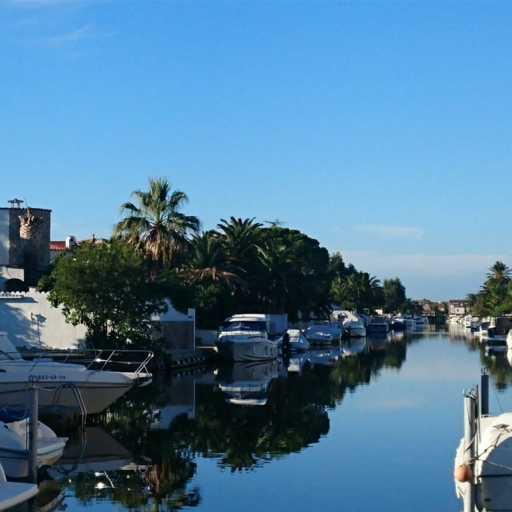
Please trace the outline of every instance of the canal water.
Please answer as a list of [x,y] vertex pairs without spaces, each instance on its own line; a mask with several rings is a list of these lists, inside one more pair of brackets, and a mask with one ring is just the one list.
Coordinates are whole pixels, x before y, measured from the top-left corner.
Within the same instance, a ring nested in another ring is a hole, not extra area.
[[462,391],[478,382],[481,366],[487,366],[491,374],[491,411],[512,410],[512,395],[506,388],[512,380],[512,373],[506,357],[488,359],[464,333],[430,332],[397,339],[358,341],[338,349],[320,350],[285,362],[205,368],[134,391],[98,417],[89,420],[85,438],[71,438],[63,459],[47,471],[48,486],[59,487],[64,495],[63,505],[68,511],[95,510],[175,510],[193,508],[202,511],[278,510],[309,511],[419,511],[454,512],[463,508],[455,496],[452,477],[454,452],[462,433]]

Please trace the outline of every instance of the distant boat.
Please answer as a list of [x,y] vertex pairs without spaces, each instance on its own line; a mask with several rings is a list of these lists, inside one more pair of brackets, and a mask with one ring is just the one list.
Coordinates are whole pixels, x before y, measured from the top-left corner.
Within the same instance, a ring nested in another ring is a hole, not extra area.
[[389,323],[386,319],[380,318],[373,318],[367,326],[366,331],[368,336],[387,336],[389,332]]
[[316,323],[308,326],[304,332],[304,334],[309,342],[314,345],[325,345],[339,343],[343,334],[343,329],[340,323],[331,323],[327,322],[325,323]]
[[427,329],[429,325],[428,317],[424,316],[418,316],[416,317],[415,318],[415,323],[416,323],[415,327],[417,331],[423,331]]
[[6,510],[26,502],[36,496],[38,492],[38,488],[35,484],[16,482],[8,482],[3,468],[0,464],[0,511]]
[[402,332],[406,330],[407,328],[406,323],[406,319],[402,317],[396,317],[392,319],[391,324],[391,329],[395,332]]
[[348,311],[344,311],[343,329],[349,337],[366,337],[366,328],[363,320],[355,313]]

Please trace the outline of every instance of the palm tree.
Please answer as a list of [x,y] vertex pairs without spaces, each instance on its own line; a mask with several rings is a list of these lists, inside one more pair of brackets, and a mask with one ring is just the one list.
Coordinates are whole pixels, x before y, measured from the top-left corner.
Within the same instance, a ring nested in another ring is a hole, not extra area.
[[223,246],[218,235],[212,232],[207,232],[200,235],[196,235],[191,242],[191,249],[189,255],[190,259],[185,271],[191,281],[197,283],[215,283],[227,285],[229,288],[233,288],[237,285],[243,285],[244,283],[240,276],[242,271],[227,261]]
[[228,259],[233,263],[237,265],[243,266],[254,252],[260,239],[262,224],[255,222],[254,218],[241,219],[241,218],[230,217],[229,221],[221,218],[221,222],[217,226],[220,232]]
[[493,281],[499,284],[510,281],[511,275],[511,269],[507,265],[500,261],[497,261],[494,265],[490,267],[487,276],[488,279]]
[[261,263],[264,272],[262,276],[264,283],[264,288],[266,291],[264,299],[268,307],[281,311],[285,310],[290,291],[290,287],[296,277],[294,270],[294,248],[269,238],[263,246],[257,246],[258,261]]
[[183,251],[188,242],[190,234],[199,230],[200,222],[197,217],[184,215],[180,210],[189,199],[183,191],[172,191],[170,183],[164,178],[149,179],[149,191],[136,190],[132,194],[137,204],[128,201],[121,206],[121,212],[126,217],[116,225],[114,233],[115,237],[132,244],[144,252],[159,269],[166,264],[174,263],[178,254]]

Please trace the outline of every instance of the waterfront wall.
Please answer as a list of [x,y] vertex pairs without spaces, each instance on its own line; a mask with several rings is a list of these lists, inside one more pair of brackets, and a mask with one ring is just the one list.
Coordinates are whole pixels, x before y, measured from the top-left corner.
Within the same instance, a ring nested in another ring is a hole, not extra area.
[[186,314],[178,311],[173,306],[169,300],[167,303],[168,311],[162,315],[153,318],[154,330],[153,337],[156,339],[161,339],[164,345],[165,350],[170,353],[195,350],[195,309],[189,309]]
[[[55,308],[48,302],[48,294],[32,290],[25,293],[0,293],[0,331],[5,332],[12,343],[19,347],[33,347],[43,349],[57,349],[64,350],[78,348],[85,342],[86,327],[82,325],[74,326],[66,322],[64,315],[61,308]],[[164,314],[153,319],[155,328],[154,335],[156,339],[162,339],[166,349],[171,353],[175,351],[194,350],[195,346],[195,310],[191,309],[185,314],[175,310],[168,301],[168,311]]]
[[47,294],[34,291],[23,293],[0,293],[0,331],[6,332],[11,342],[16,346],[30,346],[43,349],[44,348],[64,349],[77,348],[85,340],[86,328],[82,325],[74,326],[67,323],[60,308],[55,308],[49,303]]

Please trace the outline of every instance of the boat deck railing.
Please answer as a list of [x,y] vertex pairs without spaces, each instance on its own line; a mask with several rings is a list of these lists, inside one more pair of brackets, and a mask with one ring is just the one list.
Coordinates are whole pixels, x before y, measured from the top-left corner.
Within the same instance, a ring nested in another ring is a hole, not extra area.
[[15,361],[19,360],[32,361],[34,369],[39,364],[50,362],[68,363],[81,364],[90,370],[103,371],[109,370],[132,373],[136,375],[150,374],[148,366],[155,354],[151,351],[146,350],[112,349],[85,349],[83,350],[53,351],[28,351],[20,352],[14,351],[10,352],[4,351],[0,351],[0,360],[9,361]]

